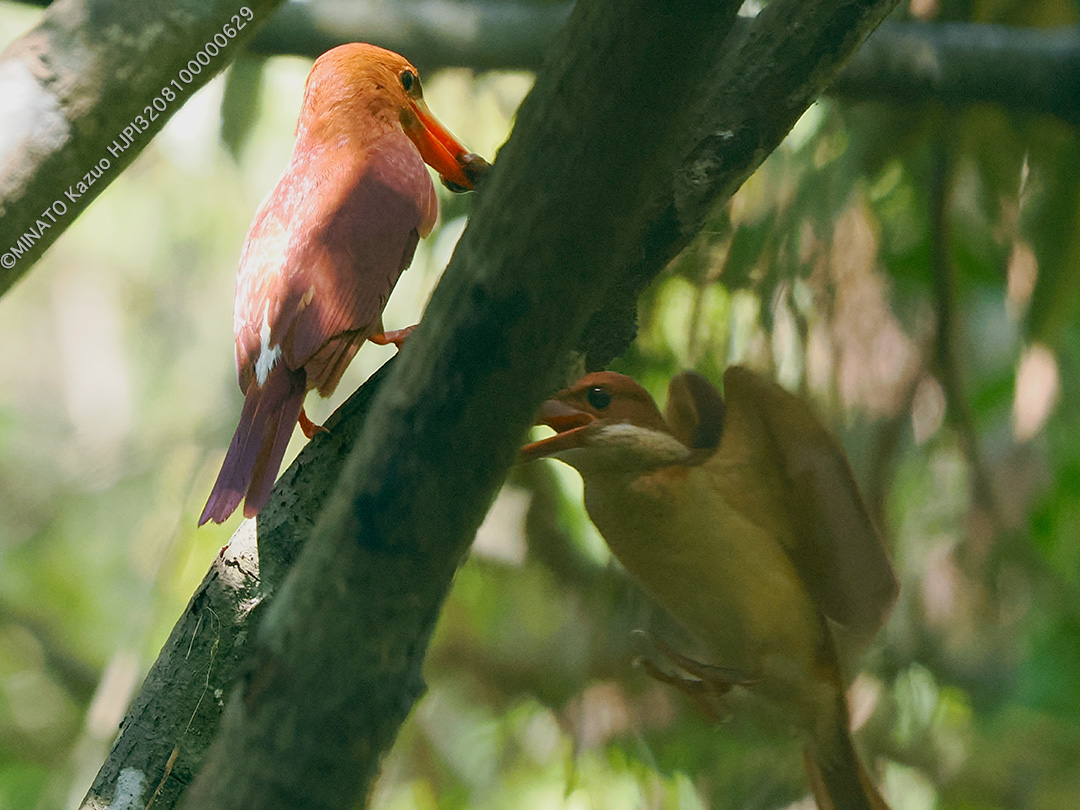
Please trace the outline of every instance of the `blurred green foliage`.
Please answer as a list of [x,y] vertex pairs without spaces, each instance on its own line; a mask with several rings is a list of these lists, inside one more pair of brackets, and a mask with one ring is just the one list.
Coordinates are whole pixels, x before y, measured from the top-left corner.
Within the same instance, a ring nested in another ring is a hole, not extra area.
[[[613,367],[636,377],[662,400],[669,376],[691,366],[717,381],[731,362],[754,365],[810,399],[841,437],[893,553],[903,590],[891,620],[866,658],[850,693],[860,742],[895,809],[1080,808],[1080,320],[1080,138],[1059,121],[982,108],[848,106],[826,98],[807,112],[787,140],[641,299],[638,340]],[[101,762],[128,700],[216,551],[236,524],[196,531],[195,522],[233,429],[240,399],[231,362],[232,277],[249,218],[287,160],[307,62],[276,59],[246,62],[201,92],[0,304],[0,752],[0,809],[73,806]],[[546,461],[514,470],[446,606],[426,667],[430,690],[403,730],[371,799],[375,808],[775,808],[805,797],[798,742],[783,721],[745,695],[732,697],[732,721],[716,728],[681,698],[632,667],[635,627],[673,628],[619,572],[581,508],[580,483],[571,471]],[[447,71],[425,79],[429,106],[466,144],[489,157],[505,137],[530,77]],[[390,329],[416,321],[464,223],[468,199],[446,197],[439,226],[399,284],[385,315]],[[1079,11],[1072,0],[923,1],[910,4],[923,17],[1030,25],[1073,24]],[[334,401],[309,403],[320,420],[392,352],[369,346],[359,356]],[[0,39],[10,41],[36,18],[32,10],[0,7]]]

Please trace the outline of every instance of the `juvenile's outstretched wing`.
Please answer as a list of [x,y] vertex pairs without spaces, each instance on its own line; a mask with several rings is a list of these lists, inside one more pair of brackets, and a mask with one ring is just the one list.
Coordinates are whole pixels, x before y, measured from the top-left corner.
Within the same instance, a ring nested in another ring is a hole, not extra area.
[[869,639],[880,628],[893,604],[898,586],[886,550],[865,506],[842,447],[803,401],[769,380],[739,366],[729,368],[724,375],[727,415],[719,456],[745,461],[744,469],[758,480],[753,496],[766,504],[769,496],[760,487],[779,487],[783,497],[777,501],[791,530],[777,533],[816,604],[824,615],[848,629],[859,639]]

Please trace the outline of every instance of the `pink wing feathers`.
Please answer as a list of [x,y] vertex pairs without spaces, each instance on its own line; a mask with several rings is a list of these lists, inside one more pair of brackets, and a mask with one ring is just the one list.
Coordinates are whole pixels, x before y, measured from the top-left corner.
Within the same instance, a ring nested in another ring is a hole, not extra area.
[[332,392],[358,346],[370,335],[381,331],[381,313],[398,276],[410,263],[419,237],[429,234],[437,213],[436,193],[419,153],[402,131],[391,131],[361,151],[352,144],[296,157],[256,215],[240,260],[234,315],[238,379],[246,398],[240,422],[199,523],[224,521],[246,495],[245,514],[253,517],[268,499],[307,389],[316,388],[325,396]]
[[292,369],[306,367],[310,389],[324,385],[308,363],[328,344],[345,339],[358,343],[378,330],[378,320],[396,280],[411,261],[418,237],[429,234],[437,213],[435,193],[428,172],[414,146],[401,131],[387,133],[362,153],[345,146],[294,162],[260,210],[247,241],[238,276],[234,322],[237,366],[242,390],[247,391],[261,361],[267,365],[263,334],[268,325],[267,351],[280,347],[285,361]]

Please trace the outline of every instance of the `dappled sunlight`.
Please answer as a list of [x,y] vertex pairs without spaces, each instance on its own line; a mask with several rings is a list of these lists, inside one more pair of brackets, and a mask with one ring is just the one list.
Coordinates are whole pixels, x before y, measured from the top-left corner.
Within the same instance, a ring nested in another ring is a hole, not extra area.
[[838,357],[837,370],[839,391],[845,407],[865,408],[872,417],[879,417],[897,413],[919,359],[914,345],[892,312],[889,302],[888,281],[878,268],[878,243],[868,208],[857,200],[838,219],[829,249],[829,277],[835,288],[831,333]]
[[1036,344],[1025,349],[1021,357],[1016,375],[1016,389],[1012,411],[1013,434],[1018,442],[1027,442],[1041,431],[1058,399],[1060,388],[1058,364],[1053,354],[1044,346]]
[[924,376],[917,385],[911,404],[911,420],[913,439],[917,445],[922,445],[935,436],[945,423],[947,402],[944,390],[938,381],[930,376]]
[[477,532],[470,552],[480,557],[510,565],[521,565],[525,560],[526,551],[525,532],[527,514],[531,504],[531,494],[527,491],[507,485],[502,488]]
[[1012,247],[1007,266],[1006,306],[1010,316],[1018,320],[1026,314],[1035,286],[1038,274],[1038,261],[1031,247],[1021,240],[1017,240]]
[[75,435],[75,453],[91,464],[77,472],[91,489],[108,488],[116,483],[125,444],[132,437],[134,413],[133,393],[130,379],[131,365],[121,334],[123,322],[115,291],[107,283],[95,285],[84,277],[75,276],[53,286],[53,319],[57,333],[59,378],[67,410]]

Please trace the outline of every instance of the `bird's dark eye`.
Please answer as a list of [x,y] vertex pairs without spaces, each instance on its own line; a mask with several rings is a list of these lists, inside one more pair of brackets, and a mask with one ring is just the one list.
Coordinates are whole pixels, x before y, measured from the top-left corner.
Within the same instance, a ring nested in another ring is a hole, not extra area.
[[406,70],[401,73],[400,77],[401,85],[406,92],[410,91],[417,80],[416,74],[410,70]]
[[605,387],[597,386],[589,389],[586,395],[587,403],[595,409],[600,411],[604,410],[610,405],[611,399],[611,394]]

